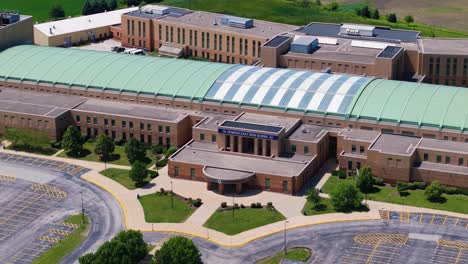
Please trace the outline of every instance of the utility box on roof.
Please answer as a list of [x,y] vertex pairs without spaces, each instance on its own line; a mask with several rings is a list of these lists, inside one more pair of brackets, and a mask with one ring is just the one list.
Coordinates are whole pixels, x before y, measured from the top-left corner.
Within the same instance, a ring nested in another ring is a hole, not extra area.
[[302,53],[309,54],[313,52],[313,50],[317,48],[319,43],[317,38],[309,36],[300,36],[295,38],[291,44],[290,49],[291,52],[298,53]]
[[251,19],[239,17],[229,16],[223,16],[221,19],[221,24],[231,26],[231,27],[242,28],[248,29],[253,27],[253,20]]

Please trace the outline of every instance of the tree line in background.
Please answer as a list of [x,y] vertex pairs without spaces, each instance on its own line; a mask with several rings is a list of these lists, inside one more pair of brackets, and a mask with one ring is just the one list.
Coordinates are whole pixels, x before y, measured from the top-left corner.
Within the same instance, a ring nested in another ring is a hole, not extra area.
[[[362,7],[355,9],[355,12],[358,16],[366,18],[376,19],[376,20],[380,19],[380,13],[378,9],[371,10],[369,6],[366,5]],[[394,13],[388,13],[390,14],[386,15],[386,20],[389,22],[393,23],[397,23],[398,21],[397,15]],[[413,17],[414,16],[408,15],[404,17],[404,21],[408,24],[416,22],[415,21]]]
[[82,15],[88,15],[105,12],[106,11],[111,11],[117,9],[118,5],[116,0],[86,0],[82,9]]

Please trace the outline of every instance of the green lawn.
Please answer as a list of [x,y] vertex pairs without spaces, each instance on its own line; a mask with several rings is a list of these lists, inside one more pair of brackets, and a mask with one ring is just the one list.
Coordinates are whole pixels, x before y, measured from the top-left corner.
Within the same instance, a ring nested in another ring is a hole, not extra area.
[[232,217],[232,210],[222,211],[216,211],[207,221],[204,225],[205,227],[219,231],[228,235],[234,235],[242,232],[248,230],[265,225],[276,222],[281,221],[286,219],[282,214],[276,211],[272,211],[264,209],[245,208],[241,209],[236,209],[234,212],[234,220]]
[[311,254],[310,250],[309,250],[305,248],[295,248],[293,249],[288,250],[286,254],[285,255],[283,251],[277,253],[277,254],[272,257],[262,260],[258,261],[257,264],[280,264],[282,259],[286,259],[296,261],[300,261],[304,262],[308,260],[310,258]]
[[141,196],[139,200],[144,210],[145,220],[150,223],[178,223],[183,222],[196,210],[191,207],[185,202],[176,197],[173,198],[173,208],[171,208],[171,197],[169,194],[165,195],[161,195],[160,193],[156,193],[143,196]]
[[314,215],[324,214],[331,213],[335,213],[337,212],[333,206],[330,199],[323,198],[321,201],[321,204],[316,207],[315,206],[314,204],[307,201],[305,205],[304,206],[303,211],[305,211],[307,216]]
[[102,171],[99,173],[119,183],[125,187],[130,190],[135,190],[133,189],[139,188],[147,184],[151,179],[148,177],[143,181],[141,185],[137,186],[135,184],[132,180],[129,175],[129,170],[112,168],[108,168],[108,169]]
[[[81,15],[82,10],[85,0],[0,0],[0,10],[13,10],[18,11],[22,14],[27,15],[32,15],[34,20],[38,22],[43,22],[51,20],[49,16],[49,12],[51,7],[55,4],[60,4],[64,9],[66,17],[71,16],[77,16]],[[119,7],[123,7],[121,1],[117,1]]]
[[395,28],[414,30],[421,31],[423,36],[432,37],[468,37],[468,33],[459,31],[432,27],[428,25],[413,23],[408,26],[401,17],[399,23],[390,23],[385,20],[383,14],[380,20],[368,19],[356,16],[354,9],[361,4],[340,4],[340,8],[336,11],[330,11],[323,7],[312,5],[306,9],[297,4],[303,1],[279,0],[238,0],[234,1],[230,0],[165,0],[160,4],[177,6],[197,10],[201,10],[239,16],[248,17],[270,21],[295,25],[305,25],[313,21],[332,23],[358,23],[388,26]]
[[[96,145],[96,141],[88,141],[83,146],[84,150],[79,157],[75,157],[67,155],[67,153],[63,152],[58,155],[59,157],[72,158],[96,162],[102,162],[97,154],[93,153]],[[108,163],[119,165],[131,166],[127,158],[124,150],[124,146],[115,145],[115,149]],[[150,167],[153,163],[149,158],[146,162]],[[150,152],[148,150],[148,157]]]
[[82,218],[81,214],[68,217],[65,222],[71,223],[79,225],[79,227],[66,237],[55,245],[47,250],[45,253],[35,260],[34,259],[33,264],[39,264],[60,263],[60,260],[75,249],[77,247],[84,241],[87,235],[89,227],[89,218],[85,215],[85,224],[82,224]]
[[40,147],[34,148],[21,145],[13,145],[13,144],[7,147],[9,148],[6,149],[12,150],[25,152],[44,155],[50,156],[54,154],[59,150],[51,147]]
[[[386,202],[411,206],[422,207],[434,209],[443,210],[467,214],[468,212],[468,196],[464,195],[452,195],[442,194],[446,201],[442,202],[431,202],[426,199],[424,195],[424,190],[409,190],[407,196],[400,196],[395,188],[388,185],[384,186],[375,186],[375,191],[367,196],[369,200],[372,200]],[[348,177],[345,179],[340,179],[335,176],[331,176],[322,189],[324,193],[330,193],[339,181],[344,181],[355,182],[355,177]]]

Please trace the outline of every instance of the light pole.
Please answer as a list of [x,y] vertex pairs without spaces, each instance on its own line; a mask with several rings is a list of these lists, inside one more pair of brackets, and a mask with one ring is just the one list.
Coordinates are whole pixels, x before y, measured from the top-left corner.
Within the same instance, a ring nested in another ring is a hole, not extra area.
[[287,223],[288,223],[290,222],[286,221],[284,223],[284,253],[286,256],[287,252],[287,240],[286,231],[286,227]]
[[83,191],[80,191],[81,195],[81,203],[82,211],[81,209],[82,213],[82,224],[86,223],[85,222],[84,213],[84,201],[83,197],[84,193]]
[[174,182],[170,181],[171,187],[171,209],[173,209],[173,198],[174,194],[173,189],[173,183]]
[[233,192],[232,199],[232,217],[234,220],[234,194]]

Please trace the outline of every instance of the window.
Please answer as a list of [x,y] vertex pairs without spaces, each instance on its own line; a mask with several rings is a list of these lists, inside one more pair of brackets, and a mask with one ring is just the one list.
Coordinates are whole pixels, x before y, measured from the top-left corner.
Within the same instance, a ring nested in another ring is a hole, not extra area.
[[193,44],[193,31],[191,30],[189,30],[189,46],[192,46]]
[[246,38],[244,41],[244,54],[247,55],[248,55],[248,41]]
[[213,143],[216,142],[216,136],[217,135],[213,134],[212,133],[211,140]]
[[151,135],[147,135],[147,143],[150,145],[152,145],[152,139]]
[[266,178],[265,181],[265,186],[266,190],[270,190],[271,186],[271,182],[270,178]]
[[452,59],[448,58],[446,60],[446,75],[449,76],[450,74],[450,70],[451,60]]
[[177,43],[180,44],[181,40],[181,33],[180,28],[177,28]]
[[198,33],[195,29],[194,35],[195,39],[195,47],[199,46],[198,45]]
[[353,144],[351,148],[351,152],[354,153],[356,152],[356,145]]
[[158,137],[158,143],[159,145],[163,145],[163,137],[159,136],[161,137]]
[[123,121],[121,122],[122,128],[126,128],[126,121]]
[[144,135],[142,134],[140,134],[140,142],[143,143],[144,143]]
[[219,50],[222,51],[223,50],[222,45],[222,35],[219,35]]
[[80,116],[78,115],[76,115],[76,122],[80,122]]
[[174,166],[174,177],[180,176],[179,175],[179,167],[178,166]]
[[205,48],[205,32],[202,32],[202,48]]
[[166,146],[169,147],[171,143],[170,137],[166,137]]
[[174,40],[174,29],[171,25],[170,30],[170,42],[172,42],[173,44]]
[[166,133],[170,133],[170,127],[168,126],[166,126]]
[[92,135],[97,136],[98,134],[98,129],[96,128],[94,128],[93,131],[94,134]]
[[207,37],[206,41],[206,45],[207,49],[210,49],[210,33],[206,33],[206,37]]
[[361,167],[361,162],[357,162],[356,164],[356,168],[359,170]]
[[97,117],[93,117],[93,124],[98,124],[98,120]]
[[115,121],[113,118],[111,121],[111,126],[114,127],[115,127]]
[[202,133],[200,135],[200,141],[204,141],[205,139],[205,135],[206,134]]
[[112,139],[115,139],[116,137],[116,132],[114,131],[112,131],[111,134]]
[[108,123],[108,119],[104,119],[104,125],[107,126],[109,122]]
[[129,122],[129,128],[132,129],[133,129],[133,122]]
[[296,151],[296,146],[297,145],[293,144],[291,146],[291,150],[294,154]]
[[440,163],[442,159],[441,155],[437,155],[437,162]]
[[352,162],[353,161],[348,161],[347,166],[348,170],[352,170],[352,165],[353,167]]
[[229,52],[230,52],[230,36],[227,36],[226,39],[227,47],[226,51]]
[[169,27],[167,26],[165,26],[165,41],[169,41]]
[[449,156],[446,156],[445,159],[445,163],[450,163],[451,160]]
[[88,115],[86,118],[87,123],[90,124],[91,123],[91,119]]
[[159,37],[160,42],[162,39],[162,25],[159,24],[158,29],[159,27],[159,33],[158,31]]
[[252,40],[252,56],[255,57],[256,55],[256,41],[254,40]]
[[195,170],[194,168],[190,168],[190,175],[192,178],[196,177]]
[[241,37],[239,40],[239,54],[242,54],[243,52],[243,40]]
[[232,37],[231,42],[232,46],[232,50],[231,48],[233,54],[234,52],[235,54],[235,37]]
[[308,154],[309,152],[309,147],[308,146],[304,146],[304,154]]
[[427,161],[429,158],[428,153],[424,153],[423,157],[424,161]]
[[459,158],[458,161],[458,165],[461,166],[464,164],[464,158]]
[[214,34],[214,50],[217,50],[217,43],[218,45],[217,40],[218,35],[216,34]]
[[363,154],[365,150],[363,145],[360,145],[360,153]]
[[143,131],[145,126],[143,122],[142,124],[140,121],[140,130]]
[[147,124],[147,131],[151,132],[152,130],[152,125],[151,124]]
[[159,125],[158,128],[158,132],[163,132],[163,126]]
[[283,192],[286,193],[288,192],[288,181],[283,181],[282,184]]

